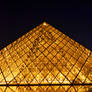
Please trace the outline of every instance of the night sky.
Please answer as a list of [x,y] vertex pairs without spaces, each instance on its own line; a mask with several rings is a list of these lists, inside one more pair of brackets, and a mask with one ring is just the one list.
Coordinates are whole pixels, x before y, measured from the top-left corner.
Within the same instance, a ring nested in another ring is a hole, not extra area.
[[[9,44],[21,36],[26,33],[31,29],[35,27],[45,21],[63,32],[64,33],[66,34],[76,41],[80,43],[89,49],[92,50],[92,4],[88,0],[84,1],[86,0],[68,0],[68,2],[65,2],[61,0],[61,2],[54,2],[56,1],[51,2],[47,2],[43,0],[43,2],[40,2],[39,0],[35,2],[28,2],[25,0],[27,2],[21,1],[23,2],[2,2],[0,6],[0,49],[1,49]],[[64,30],[61,29],[63,28]]]

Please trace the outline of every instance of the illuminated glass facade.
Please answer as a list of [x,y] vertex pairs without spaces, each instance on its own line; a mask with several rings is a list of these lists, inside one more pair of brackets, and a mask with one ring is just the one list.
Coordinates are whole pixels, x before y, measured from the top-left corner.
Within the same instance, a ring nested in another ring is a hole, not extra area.
[[4,48],[0,50],[0,92],[92,92],[92,52],[86,48],[70,38],[61,32],[59,30],[44,22],[44,23],[31,30],[27,33],[15,41]]

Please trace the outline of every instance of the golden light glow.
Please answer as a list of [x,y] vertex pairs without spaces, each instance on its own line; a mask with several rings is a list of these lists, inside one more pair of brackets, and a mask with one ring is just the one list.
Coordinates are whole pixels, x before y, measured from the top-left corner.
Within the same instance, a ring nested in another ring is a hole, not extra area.
[[48,24],[45,22],[42,24],[46,26]]
[[[92,83],[92,52],[86,48],[70,38],[61,32],[45,22],[44,23],[29,31],[29,32],[18,39],[4,48],[0,51],[0,85],[5,84],[70,84],[72,83],[77,84],[88,83]],[[18,86],[20,87],[14,86],[10,86],[8,87],[4,86],[0,86],[0,92],[92,92],[88,90],[92,90],[92,86]]]

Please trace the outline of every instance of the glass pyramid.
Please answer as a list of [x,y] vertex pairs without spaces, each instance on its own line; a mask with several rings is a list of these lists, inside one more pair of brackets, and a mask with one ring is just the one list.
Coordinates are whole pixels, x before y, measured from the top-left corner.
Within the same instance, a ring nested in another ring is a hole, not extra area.
[[86,48],[70,38],[61,32],[57,29],[53,27],[45,22],[35,28],[31,30],[27,33],[15,41],[4,48],[0,50],[0,92],[92,92],[92,52]]

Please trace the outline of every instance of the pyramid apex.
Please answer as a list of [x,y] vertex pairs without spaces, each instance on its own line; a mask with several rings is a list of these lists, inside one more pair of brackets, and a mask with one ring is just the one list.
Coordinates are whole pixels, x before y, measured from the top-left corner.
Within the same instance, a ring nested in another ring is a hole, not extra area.
[[41,23],[45,26],[48,24],[45,22]]

